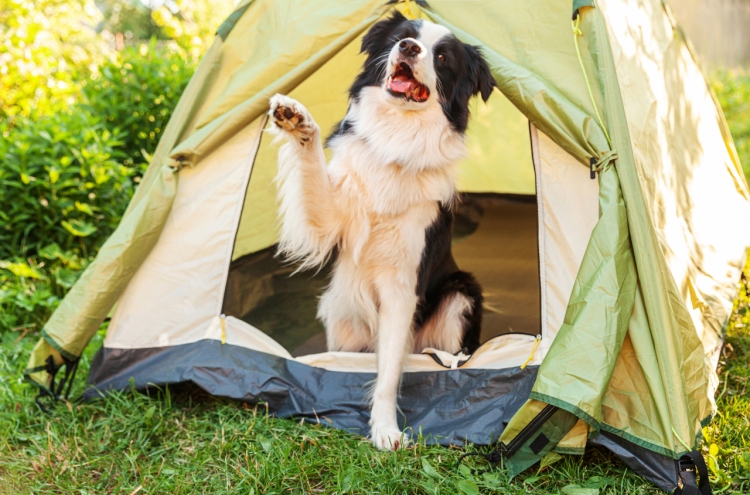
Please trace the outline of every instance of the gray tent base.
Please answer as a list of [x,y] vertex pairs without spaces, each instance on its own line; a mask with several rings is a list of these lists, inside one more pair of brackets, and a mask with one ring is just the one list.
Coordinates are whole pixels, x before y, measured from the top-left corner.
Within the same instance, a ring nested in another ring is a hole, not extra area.
[[[129,389],[132,379],[136,390],[143,391],[150,387],[191,383],[213,395],[255,404],[265,402],[275,417],[304,419],[308,422],[320,423],[361,435],[368,434],[369,408],[364,395],[376,374],[329,371],[253,350],[212,340],[202,340],[194,343],[161,348],[127,349],[101,348],[92,363],[84,399],[91,400],[111,391]],[[499,370],[481,369],[463,369],[429,372],[405,373],[401,387],[399,422],[422,434],[428,444],[489,445],[496,441],[511,418],[528,398],[536,377],[538,367],[530,366],[525,369],[513,368]],[[668,493],[677,487],[678,469],[675,461],[608,433],[602,433],[588,442],[590,446],[599,446],[610,450],[634,471]]]

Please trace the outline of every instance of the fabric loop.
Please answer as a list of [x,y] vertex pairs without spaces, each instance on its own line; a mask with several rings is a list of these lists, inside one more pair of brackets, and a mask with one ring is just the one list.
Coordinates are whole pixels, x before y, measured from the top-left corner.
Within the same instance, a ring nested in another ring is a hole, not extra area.
[[707,467],[701,453],[697,451],[689,451],[678,459],[679,477],[683,485],[675,490],[675,495],[712,495],[712,491],[709,480]]
[[592,172],[601,172],[609,168],[612,162],[617,159],[617,154],[616,150],[610,150],[601,155],[591,166]]

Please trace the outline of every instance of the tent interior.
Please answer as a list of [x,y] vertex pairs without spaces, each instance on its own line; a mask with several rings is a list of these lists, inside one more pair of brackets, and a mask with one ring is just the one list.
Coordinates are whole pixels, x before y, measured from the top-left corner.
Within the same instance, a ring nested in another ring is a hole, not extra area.
[[[461,268],[475,274],[483,288],[486,300],[483,314],[482,343],[503,334],[520,333],[534,336],[540,333],[539,280],[537,240],[537,210],[534,196],[509,199],[495,195],[465,195],[457,210],[453,238],[454,257]],[[242,256],[233,262],[230,268],[222,313],[240,319],[269,335],[295,357],[326,352],[324,327],[316,317],[318,299],[330,274],[331,263],[322,269],[295,273],[295,267],[287,264],[275,257],[275,246]]]

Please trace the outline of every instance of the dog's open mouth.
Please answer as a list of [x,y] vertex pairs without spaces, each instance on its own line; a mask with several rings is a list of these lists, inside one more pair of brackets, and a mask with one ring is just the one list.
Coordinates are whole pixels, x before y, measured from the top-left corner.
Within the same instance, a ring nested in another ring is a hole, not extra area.
[[417,102],[425,102],[429,97],[430,91],[426,86],[415,79],[412,71],[408,64],[402,62],[394,72],[388,79],[388,90],[394,96],[400,97]]

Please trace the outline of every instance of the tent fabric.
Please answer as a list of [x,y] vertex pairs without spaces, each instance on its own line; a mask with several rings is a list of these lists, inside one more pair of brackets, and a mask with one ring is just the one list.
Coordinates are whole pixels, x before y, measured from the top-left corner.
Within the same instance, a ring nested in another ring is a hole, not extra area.
[[[665,256],[668,268],[676,282],[679,296],[688,310],[706,354],[717,357],[722,341],[722,331],[736,290],[737,274],[743,262],[750,235],[746,229],[736,229],[734,219],[748,216],[748,192],[730,140],[726,139],[723,120],[710,91],[684,40],[658,2],[607,1],[603,7],[613,45],[614,64],[621,86],[625,113],[631,140],[641,145],[632,149],[644,199],[651,221]],[[718,363],[714,361],[711,370],[711,391],[715,390],[718,380],[713,371]],[[627,20],[620,17],[626,10]],[[718,195],[725,200],[716,201]]]
[[[367,397],[367,386],[375,377],[375,373],[353,373],[329,370],[227,343],[223,346],[219,340],[202,340],[177,346],[137,349],[100,349],[92,362],[89,383],[97,385],[83,394],[89,400],[109,391],[130,387],[131,378],[136,389],[182,383],[192,383],[214,395],[255,403],[264,402],[275,416],[326,424],[362,435],[369,431],[369,401]],[[488,444],[496,440],[504,426],[527,397],[536,374],[537,366],[529,366],[522,370],[517,366],[501,370],[463,369],[430,372],[406,373],[402,379],[399,422],[421,432],[427,442],[439,445]]]
[[[480,47],[499,86],[487,105],[475,103],[461,188],[464,192],[535,194],[538,224],[525,235],[537,235],[539,300],[530,311],[538,313],[541,344],[530,335],[501,335],[490,340],[455,371],[427,354],[409,356],[406,365],[405,420],[451,441],[510,442],[549,405],[558,409],[540,425],[547,441],[533,435],[506,464],[515,473],[551,450],[581,454],[587,442],[605,445],[665,489],[677,485],[669,462],[698,445],[702,423],[712,415],[716,356],[750,236],[750,229],[729,228],[727,211],[745,218],[750,199],[723,117],[684,39],[660,0],[573,1],[580,35],[570,29],[571,5],[557,2],[457,2],[434,0],[427,6],[410,5],[412,14],[446,26],[462,40]],[[44,337],[34,351],[27,373],[42,386],[50,384],[44,361],[76,358],[117,300],[117,309],[91,373],[91,397],[102,391],[126,387],[132,375],[138,385],[192,382],[215,394],[251,401],[266,400],[283,416],[316,417],[322,405],[337,427],[367,428],[362,386],[374,377],[374,354],[292,352],[259,327],[222,312],[232,263],[272,248],[276,241],[275,149],[263,131],[269,95],[280,91],[301,99],[325,128],[340,118],[346,109],[345,90],[362,60],[356,45],[369,26],[395,8],[378,0],[355,0],[344,3],[255,0],[241,4],[210,49],[185,92],[123,222],[44,328]],[[589,178],[591,162],[596,163],[596,181]]]
[[[180,170],[180,187],[174,200],[171,214],[154,249],[149,254],[119,301],[110,325],[105,346],[121,347],[120,338],[142,347],[154,347],[200,340],[214,317],[221,313],[226,270],[229,265],[234,235],[242,206],[242,195],[259,141],[264,119],[260,119],[235,136],[204,160],[199,167]],[[128,328],[130,332],[120,331],[120,327]]]
[[591,234],[599,218],[599,188],[598,181],[590,179],[588,170],[544,134],[531,125],[531,138],[536,172],[539,209],[539,231],[538,235],[540,267],[543,348],[547,350],[562,325],[571,292]]
[[[163,166],[168,153],[187,131],[190,119],[194,112],[194,100],[198,98],[210,77],[213,63],[219,56],[223,45],[221,40],[216,40],[208,50],[181,97],[152,157],[152,161],[124,214],[120,224],[113,234],[100,249],[100,254],[88,267],[63,300],[43,329],[43,335],[32,353],[26,373],[27,377],[42,388],[48,389],[53,379],[44,362],[51,354],[57,367],[63,363],[61,352],[69,358],[77,358],[98,329],[127,285],[129,278],[133,276],[155,243],[166,221],[176,190],[177,177],[171,169]],[[120,269],[119,276],[108,276]],[[97,296],[94,301],[88,299],[93,295]],[[126,259],[128,263],[119,263]]]

